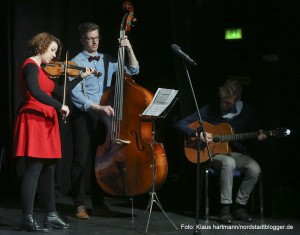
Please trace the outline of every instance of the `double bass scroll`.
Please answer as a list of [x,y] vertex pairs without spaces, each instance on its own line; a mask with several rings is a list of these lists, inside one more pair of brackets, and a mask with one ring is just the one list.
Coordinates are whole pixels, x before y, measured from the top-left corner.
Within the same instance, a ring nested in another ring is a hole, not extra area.
[[[124,63],[125,51],[124,47],[119,47],[118,56],[118,69],[115,84],[108,89],[104,94],[100,103],[102,105],[110,105],[114,108],[115,114],[113,117],[103,116],[103,122],[106,128],[106,135],[103,145],[98,146],[95,161],[95,172],[97,181],[101,188],[110,195],[119,196],[134,196],[146,193],[151,191],[153,183],[152,176],[152,160],[153,152],[155,155],[155,179],[154,184],[157,189],[161,187],[165,181],[168,169],[166,156],[163,145],[159,143],[152,144],[152,126],[151,122],[143,121],[140,116],[153,99],[153,94],[145,88],[139,85],[128,75],[124,73]],[[120,31],[120,38],[124,37],[127,31],[131,29],[131,22],[135,20],[133,7],[130,1],[123,2],[123,8],[126,12],[122,20]]]

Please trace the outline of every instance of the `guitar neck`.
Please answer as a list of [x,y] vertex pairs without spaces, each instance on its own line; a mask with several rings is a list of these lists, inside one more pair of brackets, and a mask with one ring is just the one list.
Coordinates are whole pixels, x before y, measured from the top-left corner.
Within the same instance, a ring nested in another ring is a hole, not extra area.
[[[227,142],[231,141],[240,140],[250,139],[257,138],[259,134],[259,132],[247,132],[249,133],[244,133],[228,135],[224,135],[214,136],[213,139],[214,142]],[[272,136],[271,131],[264,131],[264,133],[268,136]]]
[[[254,132],[234,134],[232,127],[227,123],[221,123],[215,126],[209,123],[204,121],[205,131],[212,134],[213,144],[209,142],[210,148],[210,152],[213,156],[217,154],[227,154],[231,151],[228,142],[236,140],[251,139],[257,139],[261,132],[260,131]],[[194,163],[198,163],[199,159],[197,158],[198,148],[198,139],[194,137],[185,139],[184,146],[185,154],[189,161]],[[275,137],[285,137],[291,134],[291,130],[284,128],[278,128],[273,130],[263,131],[266,136]],[[200,163],[210,160],[209,154],[210,156],[208,149],[206,145],[201,144],[200,148],[201,150],[201,154]],[[194,130],[197,130],[199,127],[199,121],[196,121],[189,124],[189,127]]]

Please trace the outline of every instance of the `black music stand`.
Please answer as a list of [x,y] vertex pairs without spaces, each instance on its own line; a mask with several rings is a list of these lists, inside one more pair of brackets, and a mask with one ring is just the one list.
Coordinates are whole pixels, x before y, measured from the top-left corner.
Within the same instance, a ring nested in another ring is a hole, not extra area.
[[[164,119],[177,100],[177,99],[178,98],[174,99],[176,95],[178,91],[173,90],[169,89],[163,89],[159,88],[153,100],[146,110],[145,110],[141,116],[145,121],[151,121],[152,123],[152,147],[153,151],[152,160],[152,190],[150,193],[150,199],[147,207],[145,211],[145,213],[149,210],[149,214],[146,229],[146,234],[148,231],[148,229],[151,215],[153,206],[154,202],[155,203],[175,228],[177,231],[178,229],[171,219],[169,217],[162,207],[161,203],[160,202],[156,193],[155,184],[155,173],[156,169],[155,152],[155,121],[159,119]],[[168,104],[162,104],[166,101],[165,97],[160,98],[160,94],[162,94],[163,90],[173,91],[177,92],[176,93],[173,97],[166,97],[171,99],[171,102]],[[157,106],[156,102],[159,103]]]

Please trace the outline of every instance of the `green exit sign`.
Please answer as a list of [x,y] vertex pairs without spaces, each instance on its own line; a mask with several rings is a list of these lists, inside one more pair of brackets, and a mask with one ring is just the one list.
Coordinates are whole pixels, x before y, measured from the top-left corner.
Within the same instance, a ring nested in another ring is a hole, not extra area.
[[227,40],[231,40],[242,39],[242,29],[240,28],[229,28],[225,29],[225,39]]

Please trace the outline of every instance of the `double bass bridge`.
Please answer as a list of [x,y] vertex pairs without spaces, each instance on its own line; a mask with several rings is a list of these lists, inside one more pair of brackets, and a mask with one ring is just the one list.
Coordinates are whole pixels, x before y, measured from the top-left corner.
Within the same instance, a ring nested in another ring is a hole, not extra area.
[[130,144],[131,142],[126,140],[118,139],[114,139],[114,142],[118,144]]

